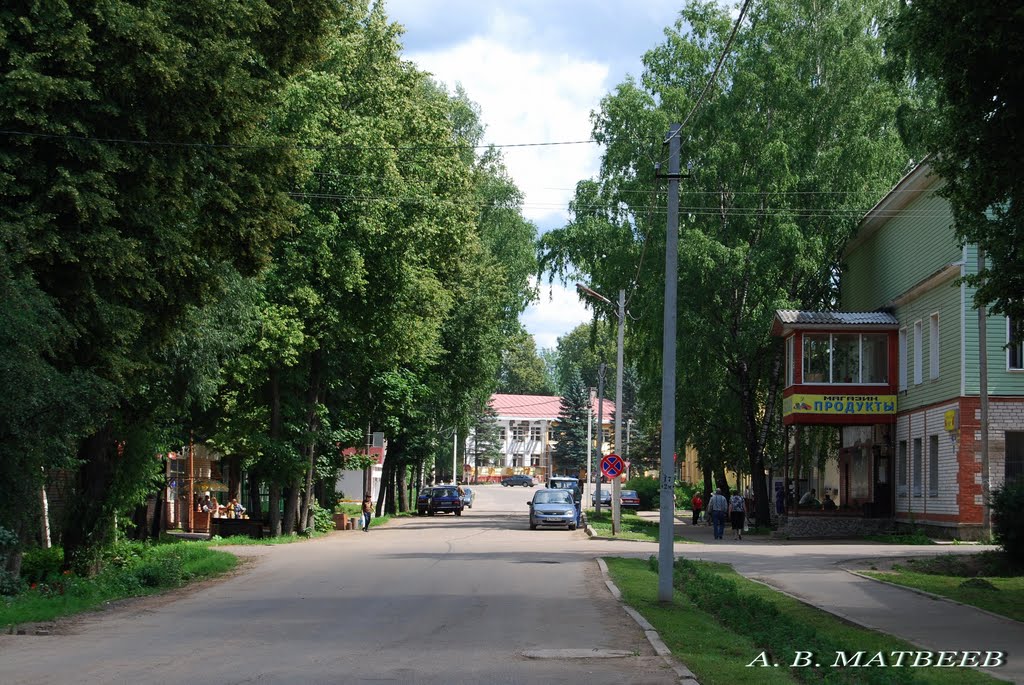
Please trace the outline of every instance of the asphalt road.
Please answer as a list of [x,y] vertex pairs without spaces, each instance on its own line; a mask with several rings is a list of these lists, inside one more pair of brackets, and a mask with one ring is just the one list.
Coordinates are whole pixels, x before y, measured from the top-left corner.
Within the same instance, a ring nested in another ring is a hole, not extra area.
[[[233,550],[252,558],[239,575],[159,599],[138,600],[64,624],[53,635],[0,636],[0,684],[125,683],[431,683],[651,683],[675,683],[675,675],[653,652],[642,632],[607,591],[594,559],[600,548],[581,531],[528,530],[526,502],[533,490],[493,486],[476,488],[477,503],[461,517],[446,515],[401,520],[369,532],[345,531],[305,543]],[[589,650],[593,658],[566,659],[548,650]],[[612,650],[626,650],[628,657],[595,658]]]

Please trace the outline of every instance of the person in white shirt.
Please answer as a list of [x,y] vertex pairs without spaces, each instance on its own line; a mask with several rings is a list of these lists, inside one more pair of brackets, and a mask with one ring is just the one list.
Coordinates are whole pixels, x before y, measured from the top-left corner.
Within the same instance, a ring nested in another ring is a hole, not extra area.
[[720,489],[716,489],[715,493],[710,499],[708,503],[707,510],[711,516],[713,528],[714,539],[718,540],[724,538],[724,531],[725,519],[728,509],[728,503],[726,499],[722,494]]

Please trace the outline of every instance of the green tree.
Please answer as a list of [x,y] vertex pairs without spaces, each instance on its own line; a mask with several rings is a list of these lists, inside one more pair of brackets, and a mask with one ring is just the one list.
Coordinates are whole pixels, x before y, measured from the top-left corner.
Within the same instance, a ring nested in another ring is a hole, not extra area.
[[474,422],[473,427],[472,455],[475,474],[478,474],[478,470],[481,465],[488,466],[498,463],[502,455],[500,444],[500,431],[497,419],[497,414],[492,405],[488,402]]
[[957,237],[984,249],[989,260],[984,271],[967,279],[972,285],[980,285],[975,301],[1006,315],[1024,332],[1024,201],[1024,151],[1019,135],[1024,125],[1024,43],[1020,38],[1024,29],[1024,4],[1019,0],[994,3],[974,3],[963,0],[917,0],[900,4],[900,11],[890,24],[887,44],[891,73],[898,82],[909,81],[928,95],[909,102],[902,108],[901,130],[909,144],[922,145],[933,155],[929,163],[947,183],[939,192],[951,202]]
[[[882,40],[875,28],[895,10],[894,2],[810,4],[793,0],[769,0],[751,5],[711,93],[682,130],[684,164],[692,168],[681,198],[677,359],[677,452],[688,439],[703,455],[743,459],[755,483],[758,517],[768,516],[764,469],[773,438],[782,379],[782,346],[768,334],[773,311],[783,308],[814,309],[832,306],[841,248],[855,229],[859,217],[899,178],[910,156],[897,135],[895,121],[902,94],[879,75],[883,60]],[[643,77],[620,84],[593,116],[595,138],[606,146],[599,179],[579,182],[568,226],[543,236],[546,264],[565,278],[580,273],[602,293],[627,288],[631,316],[627,353],[641,376],[641,401],[653,409],[659,407],[663,297],[664,193],[655,193],[654,161],[663,158],[662,141],[670,123],[682,121],[692,109],[729,37],[733,21],[727,11],[714,4],[690,1],[662,44],[645,54]]]
[[555,471],[561,474],[576,475],[586,468],[588,448],[587,435],[591,412],[589,393],[577,372],[561,397],[559,416],[554,427],[557,443],[552,453]]
[[73,437],[80,466],[64,539],[66,561],[81,568],[90,567],[96,549],[111,537],[113,516],[138,501],[140,485],[154,470],[154,399],[150,390],[163,372],[159,357],[188,307],[216,299],[224,264],[251,273],[267,262],[272,239],[286,231],[295,209],[288,194],[297,171],[298,153],[270,131],[268,116],[284,84],[320,52],[325,26],[341,12],[337,3],[320,0],[299,5],[271,0],[240,3],[150,1],[146,5],[110,0],[97,5],[62,2],[8,4],[0,16],[0,69],[7,75],[0,86],[0,178],[2,242],[13,272],[46,296],[40,303],[56,315],[62,340],[39,353],[48,365],[86,377],[86,388],[104,388],[88,402],[89,424]]
[[511,394],[542,395],[553,395],[557,390],[551,386],[544,362],[537,353],[533,336],[520,326],[518,330],[506,337],[502,352],[501,366],[499,370],[497,392]]
[[616,329],[609,325],[602,326],[599,320],[580,324],[566,334],[558,338],[556,370],[560,389],[567,387],[573,382],[574,373],[578,374],[586,388],[597,388],[600,363],[607,363],[606,378],[606,391],[609,396],[614,396],[616,373],[615,366],[617,355]]

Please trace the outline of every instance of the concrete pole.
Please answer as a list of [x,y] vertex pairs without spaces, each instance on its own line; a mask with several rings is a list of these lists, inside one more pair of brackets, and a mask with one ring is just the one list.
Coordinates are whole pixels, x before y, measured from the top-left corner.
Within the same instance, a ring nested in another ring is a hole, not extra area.
[[[983,534],[987,541],[992,535],[989,505],[990,491],[989,446],[989,409],[987,375],[987,308],[983,305],[979,305],[978,310],[979,372],[979,420],[982,479],[982,524]],[[985,250],[979,246],[977,267],[979,275],[985,268]]]
[[[622,456],[622,445],[623,373],[624,324],[625,316],[625,290],[620,288],[618,296],[618,325],[615,415],[614,429],[615,433],[615,451]],[[620,529],[621,521],[621,477],[616,476],[613,480],[612,499],[612,536],[616,535]]]
[[680,151],[680,125],[673,123],[668,133],[669,153],[669,179],[666,237],[663,329],[663,366],[659,538],[659,569],[658,598],[660,602],[669,603],[673,600],[674,532],[674,468],[673,459],[675,439],[676,339],[677,308],[678,230]]
[[596,515],[601,513],[601,473],[600,464],[603,458],[603,409],[604,381],[606,368],[606,364],[602,362],[599,367],[598,405],[597,420],[597,461],[599,466],[596,481],[595,494],[596,492],[595,511]]
[[457,471],[458,442],[458,429],[456,425],[454,429],[453,440],[453,469],[452,484],[454,485],[458,482]]
[[[592,491],[592,445],[593,439],[592,434],[593,412],[593,404],[592,400],[594,393],[594,388],[588,388],[588,419],[587,430],[587,482],[583,494],[584,500],[589,499]],[[580,505],[585,506],[585,502]]]

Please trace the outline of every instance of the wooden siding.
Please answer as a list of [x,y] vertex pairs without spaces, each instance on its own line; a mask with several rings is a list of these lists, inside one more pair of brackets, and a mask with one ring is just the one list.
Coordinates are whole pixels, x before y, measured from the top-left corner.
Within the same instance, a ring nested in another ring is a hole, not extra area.
[[847,255],[841,278],[840,308],[845,311],[872,311],[884,306],[945,266],[961,259],[962,252],[954,236],[948,202],[931,191],[911,203]]
[[[943,401],[960,395],[960,354],[961,350],[960,287],[953,281],[948,281],[897,308],[894,313],[908,332],[908,341],[906,358],[908,386],[906,392],[899,395],[897,408],[900,412]],[[939,378],[931,379],[929,374],[931,349],[929,318],[935,313],[939,313]],[[913,371],[915,363],[914,324],[918,321],[922,322],[921,369],[921,384],[915,384]]]
[[[990,396],[1024,396],[1024,371],[1011,371],[1007,369],[1007,355],[1005,347],[1007,343],[1007,329],[1006,318],[1001,315],[988,315],[986,330],[987,336],[986,345],[988,356],[988,391]],[[979,395],[979,352],[977,311],[973,308],[974,288],[965,286],[964,300],[966,305],[964,353],[964,395]],[[977,250],[972,244],[965,249],[967,273],[977,273]]]

